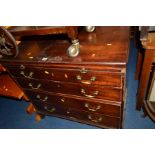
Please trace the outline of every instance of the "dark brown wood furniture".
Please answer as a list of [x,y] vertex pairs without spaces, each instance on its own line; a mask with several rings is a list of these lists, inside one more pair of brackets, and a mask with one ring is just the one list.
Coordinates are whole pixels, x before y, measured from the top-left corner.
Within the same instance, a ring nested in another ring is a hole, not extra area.
[[10,26],[12,27],[8,27],[8,31],[15,37],[29,36],[36,35],[43,35],[48,34],[46,35],[55,34],[67,34],[72,40],[77,39],[77,31],[78,27],[76,26]]
[[6,71],[4,67],[1,65],[0,66],[0,96],[11,97],[11,98],[20,99],[24,96],[24,93],[17,85],[9,75]]
[[[0,64],[0,96],[11,97],[11,98],[20,99],[23,97],[26,99],[26,95],[25,97],[24,93],[14,81],[9,75],[5,68]],[[4,55],[8,57],[16,57],[18,54],[18,48],[15,40],[13,36],[9,33],[5,27],[0,27],[0,58],[3,58]]]
[[[50,34],[54,35],[67,34],[68,38],[69,37],[71,44],[68,48],[67,52],[70,57],[74,57],[78,55],[80,51],[79,48],[78,32],[79,26],[11,26],[13,27],[8,27],[8,31],[18,40],[20,40],[22,36],[23,37],[27,36],[42,35],[50,35]],[[93,26],[86,26],[85,29],[87,32],[91,32],[94,31],[95,27]]]
[[149,84],[148,88],[148,92],[145,102],[144,100],[144,104],[145,110],[150,118],[155,122],[155,68],[153,67],[152,73],[151,75]]
[[66,52],[70,44],[67,36],[58,36],[56,37],[52,35],[44,36],[38,39],[37,35],[33,40],[31,36],[21,39],[21,41],[18,45],[19,54],[15,58],[11,57],[3,56],[0,61],[6,68],[10,74],[23,89],[23,90],[28,97],[32,104],[30,105],[29,110],[30,113],[36,111],[38,120],[45,115],[49,115],[59,117],[93,125],[104,128],[122,128],[123,117],[125,104],[126,80],[126,65],[128,61],[129,47],[129,34],[130,32],[129,27],[96,27],[94,31],[89,32],[85,31],[83,27],[79,27],[77,36],[79,41],[80,53],[74,57],[70,57]]
[[17,85],[10,77],[8,74],[1,74],[0,77],[0,96],[10,97],[13,98],[20,99],[22,98],[24,94],[23,92]]
[[149,26],[145,27],[141,27],[140,37],[140,41],[138,53],[138,59],[136,73],[136,79],[139,79],[139,85],[137,95],[137,110],[141,110],[143,107],[144,112],[144,116],[148,116],[147,115],[154,121],[155,121],[155,98],[153,101],[152,97],[154,92],[154,85],[155,75],[154,71],[155,65],[155,27],[151,27],[151,31]]
[[[144,105],[144,103],[146,100],[148,86],[150,77],[152,70],[152,68],[155,62],[155,33],[153,32],[149,32],[149,27],[142,27],[140,41],[141,39],[142,48],[140,48],[144,51],[139,51],[138,58],[139,56],[138,60],[137,71],[137,75],[140,75],[140,79],[139,86],[137,94],[137,110],[141,110],[141,109]],[[143,53],[143,57],[142,55]]]

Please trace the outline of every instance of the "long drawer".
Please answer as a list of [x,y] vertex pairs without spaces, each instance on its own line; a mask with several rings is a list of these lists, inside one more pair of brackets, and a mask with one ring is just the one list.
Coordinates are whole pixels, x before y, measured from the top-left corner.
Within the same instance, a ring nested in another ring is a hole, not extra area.
[[29,79],[23,78],[17,78],[18,83],[24,88],[26,89],[37,90],[41,90],[51,92],[59,93],[68,94],[90,98],[102,99],[112,101],[121,102],[122,100],[122,89],[118,88],[114,88],[102,86],[96,85],[97,86],[78,84],[72,83],[56,82],[52,81],[36,80]]
[[121,105],[115,104],[116,103],[105,102],[101,101],[99,102],[95,100],[77,98],[69,97],[64,95],[48,94],[43,93],[39,92],[36,93],[32,91],[26,91],[26,93],[31,100],[34,101],[40,102],[40,104],[45,105],[52,105],[71,108],[85,111],[92,112],[102,113],[102,114],[111,116],[120,117],[121,117]]
[[55,81],[61,81],[68,82],[85,84],[90,85],[88,84],[99,85],[109,86],[118,87],[122,87],[122,77],[121,72],[115,71],[98,71],[90,70],[85,68],[77,69],[58,68],[38,68],[26,67],[22,65],[21,66],[11,67],[7,67],[13,76],[18,77],[25,77],[31,79],[43,79]]
[[58,107],[51,105],[47,106],[46,104],[44,107],[44,109],[40,108],[40,102],[38,102],[34,101],[33,104],[35,105],[36,109],[45,114],[51,115],[58,116],[66,118],[71,119],[82,122],[95,125],[97,126],[101,126],[111,128],[120,128],[121,120],[120,118],[116,117],[106,116],[101,114],[88,112],[76,110],[71,108]]

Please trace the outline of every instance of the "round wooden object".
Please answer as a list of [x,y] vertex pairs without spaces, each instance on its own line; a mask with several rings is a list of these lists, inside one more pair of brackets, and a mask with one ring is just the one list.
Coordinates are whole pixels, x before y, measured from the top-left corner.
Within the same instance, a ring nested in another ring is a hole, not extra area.
[[1,26],[0,29],[0,58],[7,57],[16,57],[18,54],[18,48],[16,42],[14,38],[9,31],[5,28]]

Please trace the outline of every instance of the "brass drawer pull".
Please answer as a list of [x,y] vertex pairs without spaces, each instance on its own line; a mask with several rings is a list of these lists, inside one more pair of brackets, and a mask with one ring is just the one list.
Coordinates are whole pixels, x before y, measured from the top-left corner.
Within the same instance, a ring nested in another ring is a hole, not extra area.
[[36,90],[40,88],[41,86],[40,82],[37,86],[38,87],[33,87],[32,83],[30,83],[27,85],[33,89],[37,89]]
[[99,91],[95,91],[94,90],[93,95],[90,95],[86,94],[85,90],[83,89],[81,89],[81,92],[85,97],[92,98],[96,97],[99,93]]
[[98,118],[93,119],[91,115],[88,115],[88,119],[89,119],[94,122],[97,123],[102,121],[102,117],[101,116]]
[[28,74],[30,75],[25,75],[24,71],[21,71],[20,74],[27,78],[32,78],[32,75],[35,73],[31,72]]
[[44,96],[46,97],[43,99],[41,99],[40,95],[37,95],[36,98],[39,99],[39,100],[44,102],[48,100],[48,96]]
[[83,67],[80,71],[80,73],[85,74],[89,71],[84,68]]
[[52,113],[53,112],[57,109],[53,108],[49,109],[45,106],[46,107],[44,107],[46,111],[47,109],[47,111]]
[[97,79],[95,78],[97,77],[93,76],[89,79],[91,80],[82,80],[82,77],[79,75],[77,75],[76,78],[78,80],[83,84],[90,84]]
[[102,108],[101,107],[100,105],[99,105],[94,108],[91,108],[89,104],[90,103],[85,103],[85,107],[88,108],[89,111],[96,111]]

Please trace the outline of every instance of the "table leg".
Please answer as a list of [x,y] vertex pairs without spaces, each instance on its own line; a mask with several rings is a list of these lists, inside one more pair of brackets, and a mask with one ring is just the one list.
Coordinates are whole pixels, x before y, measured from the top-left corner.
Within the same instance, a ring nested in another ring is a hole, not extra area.
[[39,122],[44,118],[45,118],[45,115],[36,113],[36,121]]
[[138,55],[136,69],[135,80],[138,80],[140,76],[142,65],[142,54],[139,48],[138,50]]
[[137,110],[141,110],[141,108],[143,105],[145,97],[146,92],[149,79],[150,75],[150,71],[151,71],[152,64],[154,53],[155,51],[153,50],[146,50],[145,52],[144,61],[143,65],[142,70],[140,81],[137,95],[137,103],[136,108]]
[[24,93],[23,98],[25,101],[29,101],[28,97],[27,97]]
[[36,112],[36,111],[32,103],[30,103],[27,108],[27,110],[26,110],[28,114],[32,114],[32,113]]

